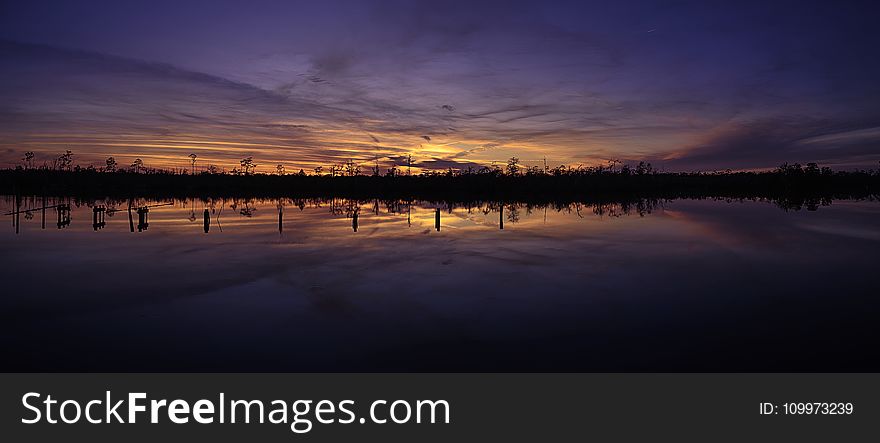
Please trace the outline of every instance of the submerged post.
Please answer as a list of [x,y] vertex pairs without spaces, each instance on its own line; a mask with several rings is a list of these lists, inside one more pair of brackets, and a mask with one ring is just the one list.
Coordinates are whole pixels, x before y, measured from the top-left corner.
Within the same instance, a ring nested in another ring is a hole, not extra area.
[[57,228],[60,229],[67,226],[71,224],[71,209],[69,203],[67,204],[59,204],[56,209],[57,209],[58,217]]
[[358,212],[354,212],[352,218],[352,224],[353,232],[357,232],[358,228]]
[[96,231],[103,228],[106,225],[104,216],[106,207],[102,206],[95,206],[93,209],[93,229]]
[[96,231],[103,228],[106,225],[105,220],[105,212],[106,208],[103,206],[95,206],[93,209],[93,229]]
[[128,207],[128,215],[130,226],[130,232],[134,233],[134,227],[132,211],[132,202],[130,199]]
[[441,217],[439,208],[436,208],[435,211],[435,227],[436,231],[440,232],[440,217]]
[[138,231],[141,232],[147,229],[149,225],[148,218],[149,208],[145,206],[137,209],[138,216]]
[[19,235],[20,229],[20,225],[21,199],[21,195],[16,194],[15,198],[16,202],[16,207],[15,214],[13,214],[13,223],[15,227],[15,233]]
[[203,217],[204,231],[206,233],[208,233],[210,228],[210,217],[208,209],[204,209]]
[[499,224],[500,230],[503,230],[504,229],[503,218],[503,212],[504,206],[503,208],[503,203],[500,204],[499,215]]

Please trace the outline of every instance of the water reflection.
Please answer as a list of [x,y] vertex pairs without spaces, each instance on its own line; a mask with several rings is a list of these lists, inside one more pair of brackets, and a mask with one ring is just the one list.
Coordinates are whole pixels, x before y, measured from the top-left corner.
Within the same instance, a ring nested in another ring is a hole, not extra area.
[[524,371],[811,370],[880,371],[875,353],[861,352],[880,338],[875,320],[880,312],[875,274],[880,242],[880,204],[873,201],[835,201],[817,211],[790,211],[768,202],[697,200],[566,203],[478,202],[458,203],[393,200],[223,198],[91,200],[34,196],[7,196],[0,199],[0,213],[11,218],[13,226],[0,230],[5,297],[0,298],[0,331],[6,370],[404,371],[409,370]]
[[[91,211],[92,231],[103,230],[115,213],[126,210],[128,214],[128,227],[130,232],[146,232],[151,225],[151,218],[159,217],[158,221],[164,228],[179,229],[184,226],[181,219],[193,225],[197,222],[197,206],[202,212],[202,231],[210,234],[212,224],[216,225],[217,233],[222,232],[220,214],[224,208],[232,211],[245,219],[260,219],[259,214],[268,213],[271,206],[277,214],[277,232],[283,235],[285,208],[294,208],[300,211],[324,211],[330,218],[350,218],[352,231],[357,232],[362,213],[368,213],[373,220],[405,219],[407,227],[413,227],[414,207],[418,218],[424,218],[426,210],[432,214],[434,231],[441,232],[441,213],[443,209],[451,216],[468,218],[476,214],[483,214],[482,224],[488,224],[492,214],[497,214],[497,228],[503,231],[505,222],[514,224],[520,221],[520,212],[524,211],[530,216],[538,210],[543,214],[543,221],[547,222],[547,213],[574,214],[581,218],[587,212],[598,216],[617,217],[633,214],[644,216],[665,204],[659,200],[642,200],[634,202],[616,202],[600,204],[562,203],[535,204],[491,202],[451,203],[436,203],[406,200],[356,200],[340,198],[284,199],[237,198],[223,199],[181,199],[159,200],[140,199],[118,200],[84,200],[61,198],[6,196],[3,212],[12,218],[16,234],[21,232],[21,214],[25,214],[25,221],[33,219],[33,212],[42,212],[40,229],[45,229],[45,210],[54,210],[58,215],[57,228],[65,228],[71,225],[74,212]],[[84,216],[78,215],[77,219],[86,220]],[[156,208],[163,208],[157,215]]]

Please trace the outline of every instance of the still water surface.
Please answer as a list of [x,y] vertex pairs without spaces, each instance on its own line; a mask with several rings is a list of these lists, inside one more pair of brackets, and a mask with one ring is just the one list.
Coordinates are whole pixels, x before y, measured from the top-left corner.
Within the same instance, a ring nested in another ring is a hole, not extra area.
[[[0,300],[2,371],[855,371],[880,371],[876,347],[880,332],[880,202],[837,201],[816,211],[784,211],[770,203],[682,200],[637,206],[532,206],[488,202],[467,207],[431,203],[330,200],[145,200],[123,201],[78,202],[74,200],[4,197],[0,205],[6,226],[0,230],[3,294]],[[106,208],[96,218],[94,206]]]

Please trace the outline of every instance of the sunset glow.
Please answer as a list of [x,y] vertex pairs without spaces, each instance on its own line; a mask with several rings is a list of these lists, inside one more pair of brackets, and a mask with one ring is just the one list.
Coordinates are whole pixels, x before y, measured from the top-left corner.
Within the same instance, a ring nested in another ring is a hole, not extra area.
[[664,170],[692,170],[768,168],[785,161],[815,162],[843,168],[874,166],[880,158],[877,147],[880,124],[880,62],[873,55],[879,40],[868,15],[846,5],[765,2],[708,6],[644,1],[617,7],[595,2],[481,2],[473,4],[343,0],[318,4],[280,1],[187,3],[161,1],[137,4],[100,1],[76,6],[63,2],[26,2],[4,6],[0,22],[0,164],[20,165],[23,151],[34,151],[39,165],[71,149],[78,164],[101,166],[109,155],[125,166],[140,157],[148,167],[189,168],[189,153],[197,154],[196,168],[233,168],[245,157],[253,157],[259,172],[272,172],[279,163],[291,172],[353,161],[363,168],[404,166],[410,154],[416,169],[478,168],[518,157],[528,166],[588,165],[645,160]]

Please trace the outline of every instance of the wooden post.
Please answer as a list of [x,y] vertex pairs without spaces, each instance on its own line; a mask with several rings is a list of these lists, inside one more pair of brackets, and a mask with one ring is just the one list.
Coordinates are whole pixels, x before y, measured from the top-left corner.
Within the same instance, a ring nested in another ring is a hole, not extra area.
[[148,220],[148,216],[149,208],[145,206],[137,209],[137,211],[139,220],[138,225],[138,231],[141,232],[147,229],[149,225]]
[[435,211],[435,227],[436,231],[440,232],[440,216],[441,218],[440,211],[441,213],[440,208],[436,208]]
[[499,224],[500,230],[503,230],[504,229],[503,220],[503,212],[504,206],[503,208],[503,203],[500,204],[499,217]]
[[15,227],[15,233],[19,235],[20,229],[20,223],[21,201],[21,196],[17,194],[15,195],[16,202],[16,211],[13,217],[13,223]]
[[133,234],[134,230],[134,227],[132,211],[132,202],[130,199],[128,207],[128,215],[130,226],[130,230]]
[[93,209],[93,229],[96,231],[103,228],[106,225],[104,216],[106,207],[102,206],[94,206]]

